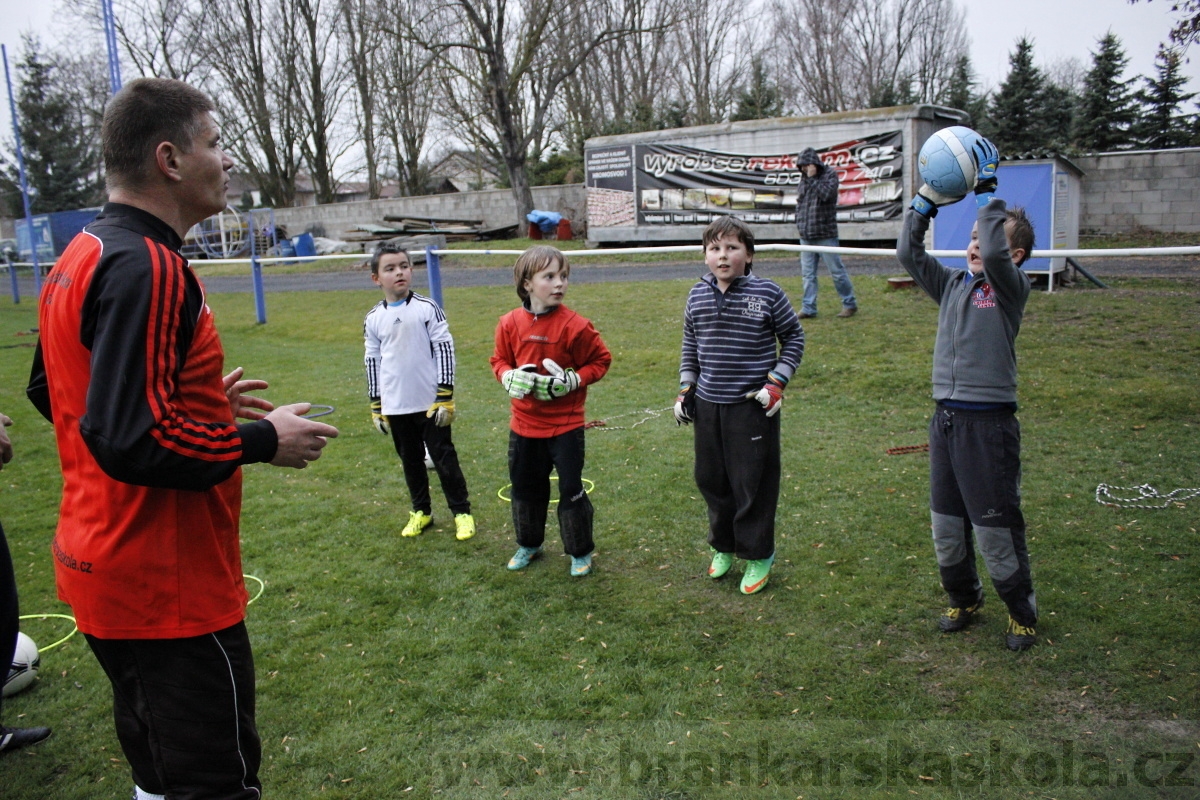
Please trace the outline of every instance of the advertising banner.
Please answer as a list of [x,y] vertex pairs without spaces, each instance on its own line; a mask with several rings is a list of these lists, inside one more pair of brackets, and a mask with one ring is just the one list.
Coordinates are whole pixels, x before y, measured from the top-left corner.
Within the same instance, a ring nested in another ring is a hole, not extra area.
[[[633,225],[705,225],[719,215],[733,215],[753,224],[795,224],[796,189],[802,178],[797,153],[770,155],[746,155],[703,150],[674,144],[641,144],[591,149],[584,153],[590,227],[615,227]],[[902,133],[895,131],[849,141],[818,150],[821,160],[839,173],[838,222],[874,221],[898,218],[902,212]]]

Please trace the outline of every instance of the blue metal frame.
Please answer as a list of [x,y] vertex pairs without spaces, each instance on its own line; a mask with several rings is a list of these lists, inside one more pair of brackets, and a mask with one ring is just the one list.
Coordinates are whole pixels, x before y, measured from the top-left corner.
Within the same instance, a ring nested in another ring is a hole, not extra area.
[[101,0],[102,11],[107,49],[110,89],[113,94],[117,93],[122,87],[116,32],[115,14],[112,5],[112,0]]
[[20,294],[18,280],[16,275],[16,271],[13,260],[6,253],[4,257],[10,275],[11,283],[11,290],[14,304],[20,304]]
[[[252,279],[257,324],[266,324],[267,320],[265,297],[265,293],[262,276],[262,267],[257,250],[257,228],[254,217],[255,210],[249,210],[247,214],[248,231],[250,244]],[[270,227],[272,240],[277,242],[277,235],[275,231],[273,208],[268,210],[270,214]]]
[[31,258],[34,270],[34,280],[35,294],[40,296],[41,290],[41,269],[36,246],[33,239],[34,226],[29,197],[29,192],[18,120],[8,63],[6,46],[0,43],[0,54],[3,58],[8,97],[12,122],[16,154],[23,202],[28,228],[30,232],[31,250]]

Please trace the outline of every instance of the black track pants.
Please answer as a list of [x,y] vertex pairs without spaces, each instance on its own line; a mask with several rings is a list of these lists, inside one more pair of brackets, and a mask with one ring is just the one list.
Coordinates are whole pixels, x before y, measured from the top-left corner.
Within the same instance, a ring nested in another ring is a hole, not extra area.
[[775,517],[780,489],[780,416],[767,417],[761,405],[753,400],[732,404],[716,404],[698,398],[694,428],[695,452],[695,480],[707,504],[710,527],[708,542],[716,550],[752,560],[767,558],[774,552]]
[[585,457],[585,430],[581,427],[548,439],[524,437],[510,431],[508,455],[511,486],[513,520],[519,546],[540,547],[544,541],[547,511],[551,497],[551,469],[557,472],[559,488],[558,519],[564,550],[568,555],[580,557],[593,552],[593,507],[585,491],[582,476]]
[[1015,415],[1009,410],[979,412],[938,407],[930,423],[931,516],[934,541],[942,584],[953,606],[968,607],[979,598],[982,588],[976,569],[975,546],[977,542],[994,587],[1013,617],[1020,625],[1035,626],[1037,614],[1023,517],[1020,506],[1020,429]]

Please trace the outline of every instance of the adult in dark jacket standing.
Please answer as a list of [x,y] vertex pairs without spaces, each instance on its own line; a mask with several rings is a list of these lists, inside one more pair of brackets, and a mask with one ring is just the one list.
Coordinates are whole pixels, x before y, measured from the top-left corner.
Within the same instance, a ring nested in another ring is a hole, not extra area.
[[[802,245],[834,247],[839,245],[836,212],[839,179],[836,170],[822,163],[815,149],[807,148],[801,154],[799,160],[802,176],[797,199],[796,220]],[[851,281],[838,253],[819,253],[806,251],[801,254],[803,285],[803,301],[800,318],[811,318],[817,316],[817,268],[818,256],[822,259],[829,271],[842,302],[842,309],[837,316],[844,318],[853,316],[858,310]]]

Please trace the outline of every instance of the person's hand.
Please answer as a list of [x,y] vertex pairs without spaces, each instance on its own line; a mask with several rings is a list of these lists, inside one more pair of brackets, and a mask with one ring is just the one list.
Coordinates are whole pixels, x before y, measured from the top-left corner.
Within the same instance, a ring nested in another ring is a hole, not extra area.
[[763,406],[767,417],[771,417],[778,413],[781,407],[783,398],[783,391],[787,382],[779,375],[771,370],[762,389],[755,392],[748,392],[746,398],[757,400]]
[[533,373],[533,386],[531,393],[534,398],[540,401],[549,401],[555,398],[551,393],[551,376]]
[[382,412],[381,398],[370,398],[370,408],[373,426],[382,434],[386,436],[390,435],[390,427],[386,416]]
[[553,398],[562,397],[578,388],[581,382],[577,372],[572,368],[564,368],[551,359],[547,358],[542,361],[544,367],[550,375],[548,383],[548,393]]
[[435,401],[428,409],[426,416],[433,419],[436,427],[447,427],[452,423],[455,417],[456,410],[453,398],[453,387],[445,385],[439,385]]
[[962,199],[961,197],[954,197],[942,195],[927,184],[923,183],[909,205],[915,211],[928,219],[934,218],[937,214],[938,207],[955,203]]
[[992,198],[992,194],[996,191],[998,184],[997,172],[1000,156],[997,147],[987,139],[982,137],[973,144],[972,154],[977,166],[977,179],[974,189],[977,199],[977,206],[986,205]]
[[5,428],[13,424],[12,420],[4,414],[0,413],[0,469],[13,458],[13,450],[12,445]]
[[501,382],[509,396],[515,399],[522,399],[534,390],[536,366],[535,364],[526,364],[514,369],[508,370],[501,375]]
[[696,405],[695,384],[691,382],[685,382],[680,384],[679,391],[674,406],[674,415],[678,425],[688,425],[694,421],[696,412]]
[[275,466],[303,469],[310,462],[318,459],[329,438],[338,437],[338,431],[335,427],[302,417],[311,409],[310,403],[296,403],[278,407],[264,417],[275,427],[278,442],[276,456],[269,462]]
[[243,394],[243,392],[268,389],[268,382],[260,380],[241,380],[245,370],[239,366],[223,378],[224,389],[235,419],[239,418],[253,420],[263,419],[274,408],[273,404],[264,399]]

